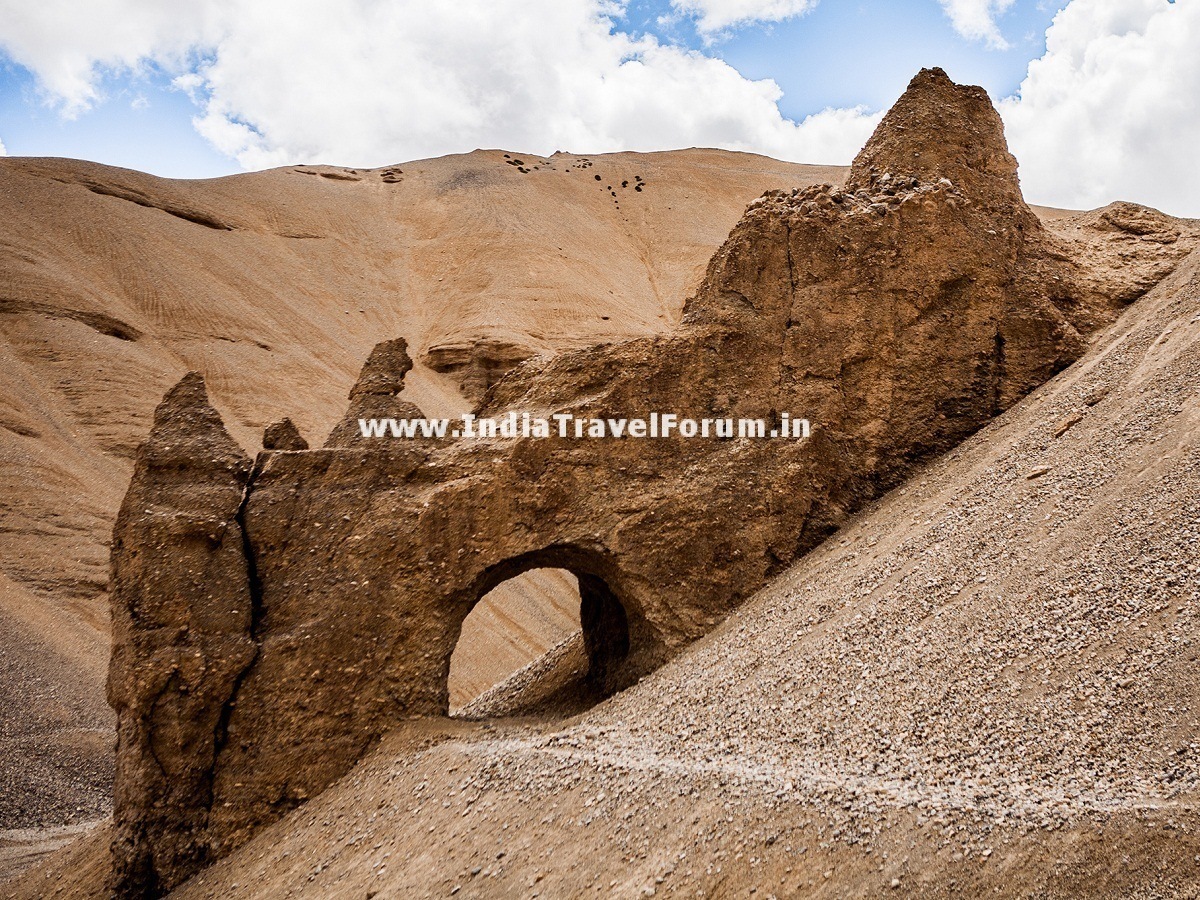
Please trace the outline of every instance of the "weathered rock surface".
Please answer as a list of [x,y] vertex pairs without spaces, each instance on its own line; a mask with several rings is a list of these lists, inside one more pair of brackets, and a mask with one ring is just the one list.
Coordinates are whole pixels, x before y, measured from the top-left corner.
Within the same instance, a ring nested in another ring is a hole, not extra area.
[[464,396],[473,401],[479,401],[487,390],[495,384],[518,364],[535,355],[534,350],[518,342],[494,338],[485,338],[480,340],[442,344],[430,348],[425,355],[425,363],[433,371],[449,375],[455,379]]
[[112,564],[114,639],[107,693],[118,719],[113,889],[120,896],[153,895],[171,888],[209,861],[206,827],[211,804],[213,772],[235,687],[256,653],[251,631],[253,600],[239,516],[251,462],[227,434],[216,411],[208,403],[202,377],[190,372],[169,392],[156,411],[151,435],[138,451],[135,474],[114,529]]
[[1197,245],[1195,232],[1180,221],[1149,208],[1126,202],[1115,202],[1101,209],[1074,216],[1061,223],[1057,235],[1067,256],[1079,266],[1078,280],[1089,297],[1106,300],[1108,309],[1117,310],[1138,299],[1170,274]]
[[554,723],[424,721],[399,728],[332,788],[181,888],[178,900],[296,897],[578,897],[983,898],[1179,900],[1200,896],[1200,389],[1200,253],[1100,334],[1077,363],[867,509],[736,610],[721,626],[633,688],[576,718]]
[[[710,264],[707,277],[672,335],[584,349],[520,365],[483,395],[481,415],[521,412],[615,418],[665,412],[693,418],[809,418],[814,430],[810,439],[503,439],[393,443],[360,437],[357,418],[405,415],[399,392],[411,362],[402,341],[380,344],[365,366],[346,417],[321,451],[263,453],[241,509],[245,557],[222,539],[172,559],[144,503],[129,499],[114,552],[120,672],[144,666],[146,677],[115,696],[123,737],[118,823],[139,822],[134,838],[116,844],[119,872],[141,871],[143,884],[172,883],[186,866],[227,852],[337,778],[402,718],[446,712],[448,663],[465,615],[497,583],[533,568],[564,568],[580,578],[587,689],[599,695],[631,683],[711,628],[766,581],[919,462],[954,445],[1079,356],[1089,331],[1111,314],[1024,204],[998,116],[980,89],[955,86],[937,69],[920,74],[856,161],[846,187],[769,193],[752,205]],[[119,610],[143,602],[147,548],[160,550],[163,580],[231,559],[202,597],[237,612],[237,622],[215,622],[186,641],[234,647],[203,689],[168,680],[185,615],[201,598],[173,610],[176,618],[146,623]],[[206,461],[219,428],[206,413],[196,427],[196,445],[176,444],[221,490],[220,521],[228,521],[244,475]],[[151,800],[157,772],[137,749],[147,745],[168,754],[163,766],[189,773],[179,815]],[[187,745],[165,739],[183,726],[145,714],[146,699],[194,712]],[[154,495],[167,473],[140,465],[129,498]],[[173,848],[200,827],[205,831],[184,854]],[[218,740],[207,740],[214,713],[224,723]],[[200,785],[211,786],[211,803],[196,805]]]

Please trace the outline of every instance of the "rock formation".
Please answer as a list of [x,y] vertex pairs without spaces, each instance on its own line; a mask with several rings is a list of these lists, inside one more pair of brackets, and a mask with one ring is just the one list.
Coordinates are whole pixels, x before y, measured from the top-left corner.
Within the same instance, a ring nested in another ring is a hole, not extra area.
[[600,694],[627,685],[709,629],[760,585],[923,460],[952,446],[1079,356],[1086,332],[1109,315],[1024,203],[998,117],[981,89],[956,86],[937,69],[920,73],[857,159],[846,187],[769,193],[753,203],[712,262],[674,335],[593,347],[519,365],[482,396],[481,416],[521,412],[615,418],[670,412],[682,417],[781,420],[784,414],[812,420],[811,438],[511,438],[409,441],[361,437],[357,418],[418,415],[400,394],[410,361],[402,340],[381,344],[367,361],[345,418],[322,450],[264,450],[241,500],[250,464],[230,445],[192,376],[169,395],[142,454],[112,545],[116,643],[111,691],[120,719],[117,866],[126,893],[165,889],[339,778],[399,718],[446,713],[448,663],[465,616],[491,587],[535,567],[564,568],[579,577],[588,674],[581,689]]
[[418,407],[397,397],[403,389],[404,376],[412,367],[413,363],[407,352],[407,342],[402,338],[381,343],[374,348],[349,396],[351,403],[344,417],[329,436],[325,447],[351,446],[362,440],[359,418],[419,418],[422,414]]
[[448,374],[455,378],[464,396],[473,401],[479,401],[487,389],[494,385],[516,365],[536,354],[532,349],[514,341],[495,338],[487,338],[468,342],[459,342],[443,344],[430,348],[425,355],[425,363],[435,371]]
[[227,434],[216,411],[209,405],[201,376],[189,372],[156,409],[153,429],[138,454],[134,476],[116,523],[112,548],[113,645],[107,695],[118,716],[113,891],[120,896],[155,894],[174,886],[209,861],[207,818],[212,801],[213,772],[237,683],[257,653],[251,632],[253,606],[249,572],[239,518],[251,462]]

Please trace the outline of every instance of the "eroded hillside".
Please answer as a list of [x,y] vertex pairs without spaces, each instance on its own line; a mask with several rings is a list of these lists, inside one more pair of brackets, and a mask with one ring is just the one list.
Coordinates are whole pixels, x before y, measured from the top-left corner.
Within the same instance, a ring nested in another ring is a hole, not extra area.
[[[721,212],[732,222],[748,199],[782,181],[751,209],[784,222],[791,291],[822,284],[835,244],[856,234],[853,216],[939,220],[930,210],[988,202],[963,220],[1000,225],[959,236],[979,271],[946,280],[936,301],[955,311],[976,292],[996,307],[966,302],[971,334],[958,361],[983,373],[941,417],[914,416],[933,430],[921,435],[883,412],[906,390],[936,404],[938,390],[903,367],[892,383],[858,367],[867,358],[836,326],[837,303],[785,325],[810,341],[826,328],[831,358],[787,366],[786,378],[818,380],[840,357],[840,394],[804,380],[804,394],[854,436],[855,467],[884,487],[1084,352],[1083,339],[1150,290],[1150,311],[1127,315],[1087,359],[1126,360],[1111,336],[1151,333],[1194,297],[1194,265],[1170,274],[1195,245],[1195,227],[1125,203],[1080,216],[1042,211],[1048,234],[1021,201],[1010,156],[938,158],[969,141],[939,145],[926,163],[896,176],[866,161],[845,189],[803,189],[806,181],[841,181],[842,173],[713,152],[535,160],[494,152],[369,172],[306,167],[204,183],[174,183],[72,162],[16,161],[5,165],[6,195],[21,219],[4,256],[5,377],[14,384],[4,415],[4,615],[13,621],[8,679],[32,715],[6,720],[20,813],[40,821],[88,817],[103,808],[107,722],[97,702],[107,643],[103,607],[105,538],[156,396],[186,368],[202,371],[235,439],[254,452],[264,424],[286,414],[318,443],[336,418],[357,362],[380,336],[405,335],[417,359],[404,396],[431,414],[465,408],[530,354],[656,334],[679,323],[679,299],[695,284]],[[880,870],[931,817],[908,809],[933,809],[943,836],[920,865],[938,891],[954,887],[935,856],[954,842],[967,857],[994,833],[1011,837],[1017,866],[1034,848],[1029,829],[1089,827],[1110,814],[1120,840],[1144,841],[1132,819],[1195,792],[1187,741],[1162,768],[1159,751],[1191,726],[1085,717],[1058,724],[1108,689],[1100,666],[1078,691],[1070,679],[1084,668],[1021,665],[1041,642],[1080,634],[1075,607],[1057,608],[1081,590],[1064,563],[1031,571],[1022,556],[937,539],[905,570],[902,560],[922,531],[918,512],[879,578],[860,570],[850,590],[819,566],[840,551],[826,547],[800,566],[806,585],[828,581],[830,594],[810,595],[787,576],[740,620],[660,675],[563,730],[518,728],[500,739],[466,726],[418,726],[391,738],[361,776],[381,764],[416,796],[433,786],[445,800],[381,837],[412,848],[417,822],[450,838],[427,863],[410,860],[384,887],[441,893],[447,860],[464,858],[514,824],[530,841],[576,862],[560,872],[514,860],[464,870],[502,892],[553,874],[570,893],[596,884],[575,880],[604,851],[620,853],[632,873],[653,856],[654,878],[610,884],[618,890],[667,884],[680,866],[663,864],[659,845],[730,861],[678,879],[712,889],[754,880],[754,867],[786,882],[797,860],[770,863],[782,832],[760,833],[780,810],[795,834],[817,824],[809,859],[851,863],[834,885],[874,890],[857,845],[890,846]],[[488,396],[493,407],[597,375],[572,368],[575,357],[531,364]],[[1120,684],[1149,685],[1155,699],[1192,696],[1178,652],[1188,641],[1151,652],[1156,669],[1134,666]],[[354,776],[289,818],[297,855],[332,845],[312,831],[325,807],[334,819],[363,815],[335,805],[362,785]],[[982,506],[958,508],[977,486],[953,467],[969,448],[943,462],[948,535],[977,533]],[[494,619],[518,662],[552,646],[571,629],[570,616],[551,616],[513,639],[520,615]],[[729,283],[704,293],[692,325],[737,312],[740,261],[760,252],[751,241],[725,258]],[[1160,369],[1194,375],[1189,349],[1171,358],[1152,355],[1128,379],[1182,398],[1188,381],[1162,382]],[[1180,504],[1183,542],[1154,539],[1145,556],[1151,570],[1191,571],[1187,504]],[[885,277],[885,296],[926,303],[918,258]],[[1055,440],[1076,430],[1113,392],[1107,382],[1054,424]],[[532,791],[584,806],[561,821],[555,809],[534,824],[523,798]],[[694,832],[658,801],[664,778],[681,778]],[[82,886],[103,867],[88,853],[107,837],[103,829],[75,850],[71,877]],[[584,848],[571,828],[607,813],[629,821]],[[465,832],[441,820],[465,786],[478,795],[459,815],[481,823]],[[964,602],[998,580],[1026,596],[997,595],[986,616]],[[1046,749],[1026,781],[1012,782],[1010,768],[1031,753],[1024,732]],[[1088,729],[1117,737],[1085,744],[1108,765],[1091,767],[1071,742]],[[856,250],[843,262],[847,280],[888,266]],[[901,111],[902,130],[938,129],[919,109]],[[1113,626],[1094,641],[1131,640],[1094,604],[1084,612]],[[253,863],[254,842],[204,880]],[[1136,533],[1111,517],[1087,525],[1118,538]],[[263,889],[281,889],[290,872],[279,855]],[[920,591],[883,602],[876,591],[920,581]],[[659,825],[669,840],[629,842],[641,826]],[[466,671],[475,692],[506,669]],[[996,646],[975,647],[987,624],[1009,636]],[[949,637],[941,608],[972,617]],[[881,342],[905,333],[863,315]],[[1046,486],[1053,467],[1038,465],[1019,477]],[[1044,634],[1031,625],[1057,613],[1065,624]],[[1125,405],[1139,416],[1158,408],[1144,396]],[[1063,529],[1075,561],[1084,530]],[[838,557],[848,573],[875,555]],[[1186,464],[1164,494],[1193,482]],[[1179,861],[1150,841],[1146,859]],[[1138,438],[1108,446],[1119,463]],[[939,577],[969,570],[981,567],[974,583]],[[1177,582],[1149,577],[1153,598]],[[1015,518],[1014,496],[990,497]],[[765,786],[773,797],[762,806],[747,796]],[[539,592],[514,590],[510,610]],[[1194,596],[1170,597],[1184,617]],[[912,449],[887,457],[896,435]],[[1191,459],[1187,440],[1166,457]],[[1025,797],[996,811],[995,797]],[[893,888],[916,869],[894,869]],[[341,885],[360,891],[357,869]],[[847,384],[865,400],[847,405]]]
[[[249,452],[258,450],[264,426],[286,414],[318,446],[335,422],[363,357],[381,337],[406,336],[417,360],[407,391],[430,416],[464,410],[502,370],[532,353],[657,332],[673,324],[710,257],[749,202],[765,189],[841,178],[841,170],[790,164],[744,154],[702,150],[542,159],[490,150],[373,171],[304,166],[201,182],[179,182],[72,160],[0,159],[0,460],[0,691],[6,698],[0,771],[13,788],[0,795],[0,828],[89,819],[107,810],[113,728],[102,689],[109,651],[106,587],[111,526],[156,402],[184,371],[201,371],[233,434]],[[478,641],[491,649],[458,669],[460,703],[575,628],[561,583],[533,575],[488,617],[471,623]],[[531,597],[539,601],[537,616],[513,612]]]

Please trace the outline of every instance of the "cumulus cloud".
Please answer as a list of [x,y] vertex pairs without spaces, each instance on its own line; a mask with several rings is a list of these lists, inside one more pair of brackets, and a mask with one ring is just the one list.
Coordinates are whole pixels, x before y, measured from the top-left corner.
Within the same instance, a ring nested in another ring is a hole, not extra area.
[[940,4],[950,19],[952,27],[966,39],[983,41],[993,49],[1006,49],[1010,46],[1001,34],[996,18],[1010,8],[1015,0],[939,0]]
[[[82,6],[51,0],[34,5],[18,0],[0,0],[0,44],[72,112],[97,101],[97,75],[107,68],[136,67],[150,60],[178,74],[176,85],[190,92],[200,107],[195,126],[211,143],[249,168],[316,160],[370,166],[492,145],[545,154],[557,149],[585,151],[644,150],[696,145],[748,150],[809,162],[849,162],[879,118],[859,109],[823,111],[797,124],[779,112],[780,89],[773,80],[749,80],[720,59],[623,32],[616,25],[622,7],[608,0],[462,0],[450,5],[413,0],[347,0],[335,9],[322,0],[191,0],[185,4],[155,0],[103,0]],[[749,15],[778,18],[812,4],[810,0],[704,0],[703,21],[739,21]]]
[[34,71],[43,90],[60,105],[68,117],[75,116],[99,100],[98,75],[101,69],[118,70],[134,68],[150,58],[178,65],[193,47],[217,40],[222,23],[232,12],[232,0],[94,0],[82,5],[74,0],[0,0],[0,49],[18,63]]
[[1020,161],[1022,181],[1026,196],[1037,202],[1068,207],[1095,207],[1120,198],[1142,202],[1178,215],[1200,216],[1200,189],[1195,152],[1200,140],[1200,8],[1194,0],[1074,0],[1057,15],[1047,34],[1046,55],[1032,62],[1017,95],[1000,103],[1011,147]]
[[681,13],[695,18],[697,30],[702,34],[709,35],[725,31],[733,27],[758,22],[778,22],[803,14],[816,6],[817,0],[671,0],[672,7]]

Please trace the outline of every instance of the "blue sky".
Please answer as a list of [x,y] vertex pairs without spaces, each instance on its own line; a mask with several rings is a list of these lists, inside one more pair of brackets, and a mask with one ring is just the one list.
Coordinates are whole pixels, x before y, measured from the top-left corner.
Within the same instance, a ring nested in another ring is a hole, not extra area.
[[[773,79],[784,91],[778,107],[786,117],[798,120],[827,107],[886,108],[920,67],[939,64],[957,80],[984,85],[995,98],[1015,92],[1030,62],[1045,50],[1045,30],[1059,6],[1028,0],[1020,0],[997,20],[1012,48],[995,49],[957,34],[938,2],[888,2],[884,0],[824,1],[807,13],[782,22],[748,24],[708,43],[700,36],[693,20],[671,9],[669,2],[634,1],[614,23],[619,28],[723,59],[749,79]],[[0,81],[0,138],[11,155],[62,156],[84,158],[174,177],[207,177],[241,171],[242,165],[201,137],[191,122],[199,110],[187,93],[171,85],[174,76],[155,64],[143,64],[135,70],[100,70],[99,91],[103,98],[91,108],[70,117],[38,84],[33,73],[4,53]]]
[[627,18],[635,27],[646,29],[666,39],[672,38],[725,59],[749,79],[774,78],[786,92],[780,107],[790,118],[799,118],[828,106],[849,107],[861,104],[871,109],[885,108],[894,101],[912,76],[922,67],[941,66],[957,81],[982,85],[996,98],[1014,93],[1025,74],[1029,62],[1045,51],[1045,31],[1062,4],[1020,0],[997,18],[1010,50],[993,49],[956,33],[942,7],[933,0],[921,2],[886,0],[836,0],[817,4],[810,12],[785,22],[743,27],[707,49],[686,20],[671,28],[654,25],[657,18],[670,12],[666,3],[631,3]]
[[241,166],[232,158],[222,154],[196,132],[191,120],[198,110],[186,93],[172,87],[172,78],[153,66],[139,73],[122,72],[103,78],[100,86],[105,99],[94,108],[68,119],[41,92],[32,73],[6,58],[0,76],[0,135],[10,155],[69,157],[87,159],[172,177],[209,177],[241,171]]
[[0,0],[0,153],[81,157],[173,177],[206,177],[297,162],[374,167],[487,146],[537,154],[710,146],[752,151],[799,162],[848,163],[916,70],[941,65],[955,81],[983,85],[998,104],[1029,200],[1050,205],[1086,207],[1126,198],[1200,218],[1200,180],[1194,177],[1193,149],[1200,138],[1200,0],[454,0],[109,0],[81,5],[75,0]]

